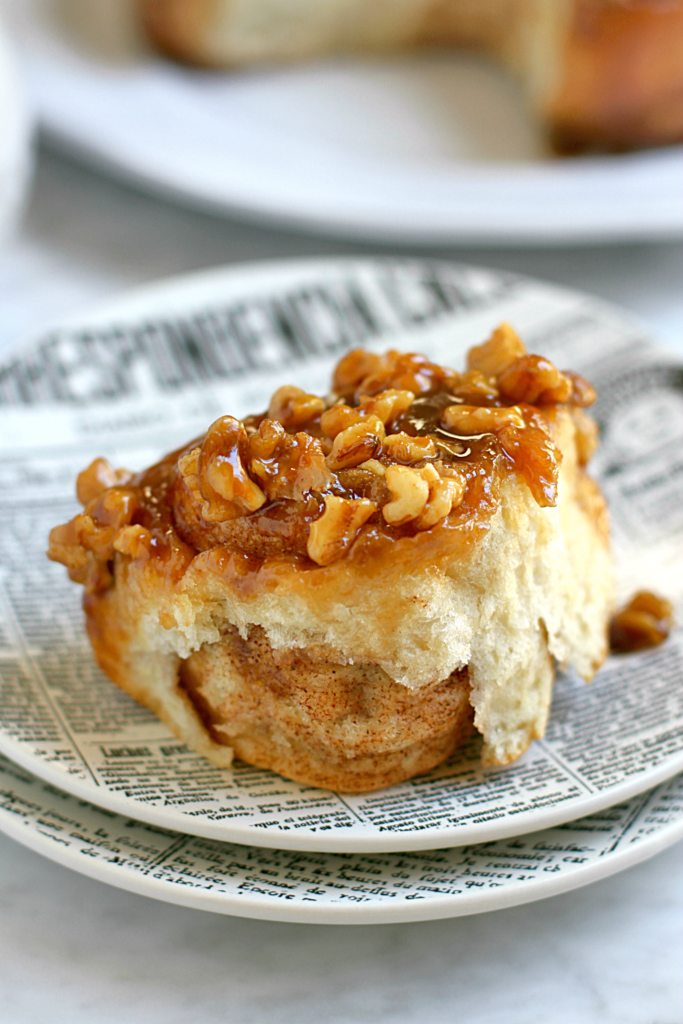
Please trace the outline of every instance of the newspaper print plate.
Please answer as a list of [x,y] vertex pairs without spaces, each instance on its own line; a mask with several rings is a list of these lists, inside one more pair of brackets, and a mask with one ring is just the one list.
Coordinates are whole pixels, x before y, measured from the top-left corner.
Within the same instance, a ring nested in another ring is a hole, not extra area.
[[577,821],[510,839],[453,849],[381,854],[299,852],[230,844],[166,830],[117,815],[62,792],[0,756],[0,830],[39,853],[67,867],[114,886],[160,900],[214,912],[261,919],[320,924],[366,924],[425,920],[459,916],[496,910],[552,896],[592,883],[651,857],[683,837],[683,779],[681,775],[629,801]]
[[594,467],[610,500],[621,593],[645,585],[677,600],[680,621],[683,568],[683,365],[648,340],[641,327],[619,311],[585,295],[513,276],[448,263],[371,259],[267,264],[219,270],[148,287],[79,318],[29,345],[0,371],[0,751],[49,783],[111,811],[185,833],[264,847],[360,852],[438,848],[495,840],[557,825],[628,799],[683,771],[683,637],[678,630],[660,649],[607,662],[590,687],[568,675],[558,680],[548,732],[519,762],[504,769],[481,770],[476,740],[437,770],[380,793],[346,796],[305,787],[243,764],[225,773],[183,747],[153,715],[133,702],[98,672],[84,633],[79,590],[43,555],[48,529],[77,510],[72,487],[76,472],[99,453],[136,469],[197,434],[218,414],[258,409],[283,379],[324,389],[332,362],[351,345],[415,348],[457,365],[464,350],[504,318],[516,324],[530,348],[589,375],[602,393],[597,409],[604,437]]

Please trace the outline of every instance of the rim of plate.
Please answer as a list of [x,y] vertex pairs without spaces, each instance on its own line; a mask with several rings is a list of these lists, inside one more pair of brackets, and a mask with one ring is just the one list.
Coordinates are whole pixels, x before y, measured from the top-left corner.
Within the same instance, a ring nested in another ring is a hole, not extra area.
[[683,753],[656,768],[648,770],[642,776],[596,794],[567,801],[553,808],[538,808],[511,818],[507,816],[500,821],[446,827],[414,834],[405,832],[358,835],[292,832],[286,834],[271,832],[254,824],[241,827],[239,821],[229,823],[179,815],[136,799],[121,797],[102,788],[93,789],[90,785],[26,751],[21,744],[0,733],[0,753],[42,780],[71,795],[114,813],[134,818],[150,825],[202,838],[248,846],[304,852],[382,854],[453,848],[507,839],[566,824],[580,817],[586,817],[627,801],[673,778],[683,770]]
[[[113,863],[96,856],[83,856],[83,846],[87,847],[87,836],[82,836],[82,845],[66,846],[0,807],[0,832],[48,859],[95,880],[138,895],[190,908],[237,917],[287,923],[345,925],[403,923],[434,920],[492,912],[546,899],[592,884],[652,858],[683,838],[683,811],[678,811],[678,818],[621,849],[607,852],[591,863],[578,865],[563,872],[539,875],[532,880],[500,888],[479,891],[475,888],[453,895],[442,895],[407,903],[352,902],[333,906],[294,899],[291,903],[274,895],[246,896],[190,888],[180,883],[138,872],[122,863]],[[72,796],[61,793],[59,797],[60,813],[67,814]],[[544,829],[530,834],[541,843],[551,830]],[[85,808],[80,807],[78,813],[82,815]]]
[[[118,147],[110,147],[105,140],[94,141],[77,128],[39,109],[42,130],[53,147],[99,171],[163,199],[209,213],[267,227],[305,231],[342,240],[425,246],[448,244],[494,247],[515,244],[531,247],[602,245],[641,240],[677,241],[683,234],[683,201],[674,189],[662,189],[659,179],[672,169],[683,176],[683,147],[672,147],[669,153],[624,154],[610,158],[582,158],[592,162],[577,174],[564,168],[555,173],[543,167],[531,172],[523,165],[512,165],[508,172],[477,164],[452,171],[447,179],[417,181],[408,174],[397,175],[393,186],[401,192],[393,204],[363,203],[359,200],[367,188],[367,177],[361,175],[356,184],[356,200],[345,204],[335,192],[316,201],[309,195],[305,200],[289,192],[278,196],[270,190],[259,189],[248,170],[226,186],[227,177],[218,185],[206,181],[190,187],[185,176],[171,165],[131,156],[126,159]],[[438,188],[457,190],[457,208],[428,203],[411,210],[405,200],[414,189],[428,191]],[[603,222],[596,217],[581,218],[584,194],[603,192]],[[575,205],[565,204],[566,187],[579,192]],[[509,192],[507,202],[497,210],[501,185]],[[492,212],[498,217],[486,223],[481,219]]]

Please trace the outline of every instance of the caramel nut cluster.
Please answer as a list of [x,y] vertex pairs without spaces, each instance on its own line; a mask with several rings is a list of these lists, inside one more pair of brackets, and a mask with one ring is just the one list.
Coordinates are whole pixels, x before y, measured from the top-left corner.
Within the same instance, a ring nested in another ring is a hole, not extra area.
[[352,350],[340,361],[333,375],[333,392],[359,405],[365,397],[373,397],[388,391],[407,391],[416,396],[434,391],[447,390],[461,378],[456,372],[431,362],[423,355],[412,353],[402,353],[396,350],[390,350],[382,356],[363,350]]
[[258,481],[269,501],[281,499],[301,500],[313,491],[323,492],[329,488],[332,478],[320,440],[305,432],[298,432],[294,435],[289,434],[278,421],[265,418],[249,439],[249,466],[252,474]]
[[290,385],[275,391],[266,413],[241,420],[226,415],[215,421],[202,439],[137,477],[98,459],[80,475],[76,489],[85,511],[51,533],[50,557],[67,565],[72,576],[92,590],[109,586],[117,557],[143,563],[153,557],[175,564],[209,548],[236,548],[258,560],[276,556],[295,558],[303,565],[327,566],[347,556],[360,537],[407,538],[441,526],[463,527],[470,520],[492,514],[501,480],[509,473],[520,475],[541,507],[556,504],[559,455],[553,440],[553,410],[560,404],[568,409],[574,424],[579,463],[587,463],[597,443],[597,427],[584,410],[596,397],[590,384],[574,373],[559,370],[546,358],[528,353],[510,324],[501,324],[487,341],[469,351],[466,370],[460,373],[416,353],[351,351],[341,359],[333,375],[333,393],[327,400]]
[[435,458],[438,453],[438,447],[435,440],[431,437],[414,437],[402,431],[390,435],[385,439],[384,448],[390,459],[402,464],[408,464],[422,460]]
[[97,458],[83,471],[78,475],[76,487],[77,497],[80,503],[85,506],[92,500],[98,497],[109,488],[128,484],[132,478],[132,474],[123,469],[114,469],[105,458]]
[[370,417],[366,420],[361,421],[347,427],[336,435],[327,461],[331,469],[336,470],[357,466],[381,454],[385,433],[383,423],[376,417]]
[[[122,470],[114,470],[104,459],[97,459],[78,476],[77,493],[85,497],[91,495],[82,512],[67,523],[51,530],[49,556],[65,565],[74,581],[84,584],[89,592],[104,589],[112,582],[111,564],[117,540],[125,545],[124,538],[139,507],[139,500],[135,489],[122,486],[117,483],[107,486],[106,480],[129,481],[133,476]],[[137,546],[134,557],[138,556]]]
[[381,437],[385,436],[387,428],[391,428],[394,421],[411,406],[416,396],[412,391],[388,389],[372,398],[366,396],[361,399],[357,407],[352,407],[344,403],[341,399],[321,415],[320,426],[326,437],[333,440],[343,431],[354,425],[370,420],[382,424]]
[[467,436],[488,433],[496,433],[506,427],[512,427],[522,431],[525,426],[524,418],[519,407],[504,408],[491,408],[466,405],[450,405],[443,412],[443,422],[448,429],[456,434]]
[[525,346],[510,324],[505,322],[494,330],[489,339],[481,345],[470,348],[467,358],[467,371],[477,371],[487,378],[497,378],[501,375],[517,360],[526,356]]
[[610,623],[610,647],[613,653],[626,653],[648,649],[660,645],[669,636],[673,623],[673,606],[669,601],[648,591],[638,591],[626,606],[617,611]]
[[276,391],[272,397],[268,411],[268,417],[272,420],[278,421],[287,429],[302,426],[321,414],[325,409],[325,401],[317,396],[305,393],[302,389],[291,386],[283,386]]

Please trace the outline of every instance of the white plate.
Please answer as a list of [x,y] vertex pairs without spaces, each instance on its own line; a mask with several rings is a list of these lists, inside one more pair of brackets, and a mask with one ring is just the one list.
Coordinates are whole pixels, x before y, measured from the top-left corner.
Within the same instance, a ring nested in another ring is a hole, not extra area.
[[[22,42],[29,84],[42,125],[64,146],[156,191],[211,208],[344,235],[407,242],[552,243],[680,236],[683,231],[683,146],[615,157],[562,160],[544,158],[541,140],[507,77],[472,57],[453,55],[332,62],[280,69],[219,74],[182,69],[145,51],[127,26],[132,0],[1,0]],[[89,30],[88,43],[79,40],[56,11],[68,6]]]
[[31,141],[32,129],[27,100],[22,87],[14,52],[6,35],[5,27],[0,17],[0,241],[4,241],[14,228],[21,211],[31,168]]
[[584,886],[645,860],[683,837],[683,775],[606,812],[562,826],[495,843],[450,850],[376,855],[302,853],[227,844],[163,830],[110,813],[57,790],[0,757],[0,830],[37,852],[72,869],[109,884],[156,899],[219,913],[262,919],[319,924],[367,924],[426,920],[482,913],[546,898]]
[[106,453],[116,463],[139,468],[202,431],[217,414],[260,409],[283,379],[324,390],[335,354],[357,343],[413,348],[458,365],[465,350],[505,317],[515,323],[531,348],[593,377],[604,394],[596,410],[603,423],[603,442],[595,464],[611,504],[622,594],[644,584],[679,600],[683,587],[683,462],[683,369],[673,357],[652,345],[637,324],[613,308],[579,293],[508,275],[432,261],[344,260],[280,263],[226,269],[156,284],[121,298],[56,330],[0,371],[0,472],[0,750],[42,778],[100,806],[161,826],[213,838],[279,848],[359,852],[445,847],[492,840],[556,825],[630,798],[683,770],[683,636],[677,631],[661,649],[607,662],[590,688],[570,677],[558,681],[548,733],[519,762],[504,769],[481,770],[475,740],[447,765],[382,793],[343,797],[282,780],[275,774],[243,766],[224,773],[178,745],[158,719],[138,706],[98,672],[83,630],[79,590],[43,555],[48,529],[77,511],[72,492],[74,474],[95,455]]

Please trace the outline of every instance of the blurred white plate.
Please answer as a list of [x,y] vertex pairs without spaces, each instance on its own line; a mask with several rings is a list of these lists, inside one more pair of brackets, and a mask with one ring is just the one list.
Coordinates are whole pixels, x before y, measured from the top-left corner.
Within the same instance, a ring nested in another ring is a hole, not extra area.
[[545,159],[541,139],[509,78],[477,59],[461,55],[433,55],[375,60],[329,62],[282,69],[219,74],[182,68],[146,52],[131,26],[133,0],[0,0],[21,41],[29,85],[42,125],[61,145],[146,187],[208,208],[340,235],[418,243],[456,242],[541,244],[674,237],[683,235],[683,146],[615,157],[562,160]]
[[511,840],[451,850],[376,855],[296,853],[210,841],[152,827],[100,809],[51,787],[0,757],[0,830],[46,857],[107,884],[167,902],[240,917],[319,924],[366,924],[425,920],[470,915],[539,900],[587,885],[645,860],[683,837],[683,777],[679,776],[652,791],[601,814]]
[[3,24],[0,19],[0,242],[12,231],[20,212],[30,174],[31,156],[31,124],[27,102],[20,84],[15,58]]
[[0,366],[0,711],[0,751],[41,778],[104,808],[154,825],[219,840],[295,850],[386,852],[480,843],[547,828],[604,809],[651,788],[683,770],[683,631],[677,629],[663,647],[607,662],[590,687],[568,675],[557,681],[548,731],[519,761],[504,768],[482,770],[477,739],[433,771],[379,793],[346,796],[315,789],[240,763],[222,772],[177,742],[166,727],[99,672],[84,632],[80,589],[44,554],[49,528],[80,510],[73,496],[74,475],[98,454],[137,470],[201,433],[217,415],[263,409],[275,387],[288,380],[324,393],[335,357],[354,344],[412,349],[459,366],[465,351],[505,318],[515,324],[531,349],[588,375],[603,393],[597,411],[604,433],[594,464],[610,503],[622,595],[645,585],[683,603],[683,516],[677,495],[683,491],[683,366],[651,343],[640,327],[623,313],[589,296],[516,276],[437,261],[349,259],[283,262],[222,269],[157,283],[110,301],[26,347],[14,362]]

